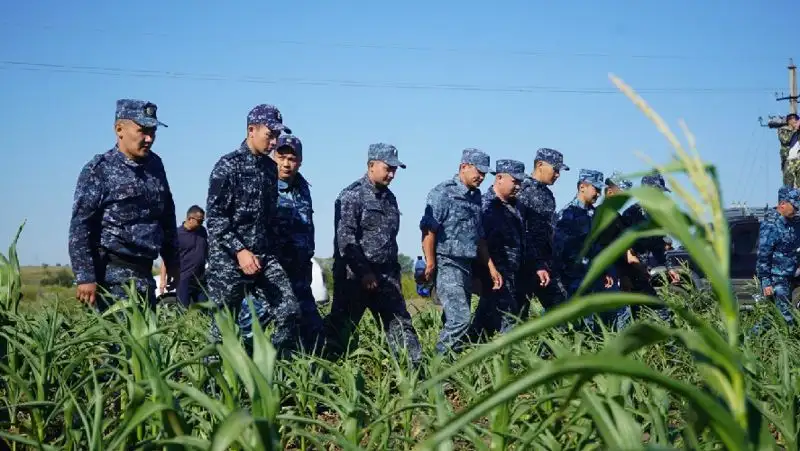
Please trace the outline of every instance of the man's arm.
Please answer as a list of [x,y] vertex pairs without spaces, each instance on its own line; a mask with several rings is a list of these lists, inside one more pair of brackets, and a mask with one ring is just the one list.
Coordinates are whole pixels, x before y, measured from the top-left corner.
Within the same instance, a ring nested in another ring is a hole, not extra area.
[[759,237],[759,242],[757,254],[756,275],[763,289],[772,285],[771,277],[772,273],[772,259],[775,243],[773,230],[774,226],[772,222],[766,219],[760,224]]
[[235,231],[233,223],[233,184],[231,178],[232,169],[229,162],[221,159],[215,165],[210,175],[206,210],[208,235],[223,246],[234,253],[246,249],[242,240]]
[[102,192],[103,188],[99,178],[91,165],[87,164],[80,173],[76,186],[69,230],[69,253],[71,265],[78,285],[97,282],[97,278],[94,259],[99,237],[102,214],[101,207]]
[[443,196],[435,189],[427,195],[425,210],[420,222],[420,227],[422,234],[422,248],[428,270],[425,272],[429,274],[436,264],[436,237],[447,215],[447,204]]
[[361,210],[360,200],[355,192],[351,191],[344,191],[338,201],[339,219],[336,230],[336,234],[339,253],[357,277],[361,278],[366,275],[372,273],[370,265],[357,238],[357,232],[360,220]]
[[163,240],[160,253],[162,258],[162,267],[165,267],[172,277],[178,277],[180,269],[179,255],[177,237],[177,224],[174,199],[166,175],[163,164],[161,168],[162,181],[165,187],[165,207],[162,213],[161,224],[163,232]]
[[160,277],[159,288],[165,292],[166,292],[167,280],[167,272],[166,265],[163,261],[163,259],[162,258],[162,263],[160,266]]

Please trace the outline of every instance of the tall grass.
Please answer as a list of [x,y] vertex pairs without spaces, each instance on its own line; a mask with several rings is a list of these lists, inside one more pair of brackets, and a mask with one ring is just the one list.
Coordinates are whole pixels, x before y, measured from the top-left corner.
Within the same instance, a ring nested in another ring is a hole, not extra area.
[[[621,81],[611,78],[657,125],[675,149],[675,160],[655,167],[669,176],[672,188],[687,207],[683,208],[662,193],[644,186],[608,200],[597,210],[592,236],[607,226],[613,210],[632,197],[643,204],[654,222],[628,232],[594,260],[582,289],[638,237],[666,233],[681,241],[710,280],[712,293],[692,291],[683,299],[664,293],[663,299],[624,293],[582,295],[486,344],[474,346],[453,364],[436,357],[433,347],[442,321],[433,307],[413,317],[427,357],[424,366],[429,379],[421,381],[391,354],[373,317],[367,316],[359,329],[361,346],[335,364],[302,354],[288,361],[278,360],[263,330],[256,330],[252,359],[237,338],[236,326],[225,313],[217,314],[223,341],[214,347],[206,342],[208,319],[196,309],[183,313],[164,306],[152,313],[135,295],[101,316],[88,310],[63,310],[56,299],[35,313],[18,309],[21,286],[15,239],[0,268],[0,344],[6,349],[0,356],[0,435],[13,449],[341,449],[345,450],[470,449],[773,449],[777,446],[798,450],[798,379],[794,370],[800,363],[800,340],[779,326],[746,345],[740,342],[740,328],[758,317],[740,317],[727,275],[729,243],[717,178],[713,168],[699,158],[690,134],[686,151],[658,116]],[[573,319],[633,303],[652,307],[668,305],[677,317],[673,326],[654,318],[636,323],[620,333],[604,332],[598,336],[555,327]],[[212,352],[221,355],[220,365],[207,365],[202,358]],[[680,186],[671,174],[687,173],[691,186]]]

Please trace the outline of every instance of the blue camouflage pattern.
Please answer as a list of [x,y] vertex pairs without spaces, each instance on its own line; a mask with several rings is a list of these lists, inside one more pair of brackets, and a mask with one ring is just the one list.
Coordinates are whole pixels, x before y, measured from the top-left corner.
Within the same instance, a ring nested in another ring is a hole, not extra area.
[[[777,308],[780,315],[787,325],[794,325],[795,323],[792,313],[794,309],[791,303],[792,285],[791,279],[783,277],[771,277],[770,281],[773,291],[772,300]],[[755,324],[751,330],[751,335],[758,335],[765,330],[771,328],[766,317]]]
[[149,269],[156,258],[161,255],[167,268],[178,266],[177,225],[174,202],[163,164],[159,156],[151,151],[145,159],[139,162],[129,159],[116,146],[106,152],[95,156],[82,168],[76,185],[69,229],[69,253],[71,265],[78,284],[103,282],[103,274],[110,253],[125,259],[138,261]]
[[792,205],[795,210],[800,210],[800,192],[796,189],[779,189],[779,202],[786,202]]
[[559,171],[569,171],[570,169],[563,161],[563,154],[559,151],[554,149],[548,148],[541,148],[537,150],[534,162],[540,161],[545,162],[551,165],[555,170]]
[[247,116],[247,125],[266,125],[271,131],[278,132],[282,132],[290,135],[292,132],[290,128],[283,124],[283,118],[281,112],[276,106],[269,104],[259,104],[251,109]]
[[420,222],[420,228],[423,233],[429,230],[436,234],[436,254],[457,258],[475,258],[477,254],[478,243],[484,232],[481,217],[482,198],[479,188],[472,189],[466,186],[457,175],[437,185],[428,193],[424,213]]
[[629,180],[623,177],[619,171],[614,171],[606,180],[606,186],[615,186],[623,190],[628,190],[633,187],[633,183]]
[[298,160],[302,161],[303,157],[303,148],[301,140],[297,137],[293,135],[289,134],[283,134],[278,137],[276,149],[279,149],[283,147],[287,147],[291,149],[296,156]]
[[656,173],[654,174],[649,174],[642,177],[641,181],[641,185],[646,186],[650,186],[658,189],[665,192],[671,192],[671,190],[666,187],[666,182],[661,174]]
[[[267,155],[253,155],[244,140],[238,149],[222,156],[215,164],[210,174],[206,212],[207,229],[209,237],[208,278],[208,295],[218,307],[229,307],[233,312],[233,318],[239,318],[239,310],[245,297],[252,296],[261,324],[265,325],[271,318],[276,323],[271,341],[280,352],[292,350],[298,342],[298,326],[300,318],[300,306],[287,276],[274,254],[274,244],[271,240],[271,220],[275,217],[278,203],[277,174],[277,164]],[[245,248],[261,260],[262,271],[249,277],[239,269],[237,253]],[[252,336],[250,328],[240,324],[243,336],[249,341]],[[218,329],[212,324],[212,339],[218,339]]]
[[[512,329],[513,321],[509,314],[516,314],[518,310],[516,305],[517,297],[516,277],[521,268],[524,255],[525,225],[517,203],[512,197],[507,203],[496,196],[494,189],[491,186],[483,196],[482,220],[489,254],[496,268],[503,278],[503,285],[500,290],[493,290],[488,270],[480,269],[481,295],[474,315],[471,334],[491,334],[498,331],[505,333]],[[524,173],[524,168],[517,166],[510,168]],[[498,160],[496,172],[501,173],[501,164]]]
[[[334,353],[343,350],[368,307],[383,326],[390,348],[396,357],[405,349],[413,365],[419,364],[421,357],[421,347],[403,296],[400,284],[400,265],[398,259],[397,235],[399,231],[400,213],[395,194],[387,187],[378,187],[365,175],[341,191],[335,202],[334,223],[334,260],[333,264],[334,296],[331,312],[325,320],[325,333],[329,347]],[[375,276],[378,285],[376,290],[369,292],[361,286],[362,278],[369,273]]]
[[494,174],[500,174],[505,173],[511,175],[515,179],[520,182],[524,180],[526,176],[525,171],[525,166],[523,162],[515,160],[507,159],[501,159],[496,161],[496,164]]
[[490,172],[490,158],[488,154],[476,148],[467,148],[462,151],[461,163],[469,164],[475,166],[478,171],[485,174]]
[[521,185],[520,191],[517,195],[517,202],[522,208],[526,230],[526,261],[532,262],[531,266],[537,269],[551,269],[553,264],[552,242],[553,238],[556,210],[555,198],[549,186],[527,175]]
[[157,105],[148,101],[133,99],[118,99],[116,105],[115,120],[130,120],[138,124],[143,127],[152,128],[157,128],[158,126],[167,127],[167,125],[157,119]]
[[554,251],[558,265],[558,272],[569,297],[576,291],[587,271],[590,260],[601,250],[598,244],[594,243],[585,257],[579,259],[580,253],[591,230],[594,211],[594,206],[588,205],[576,197],[565,206],[559,213],[555,229],[554,246]]
[[783,278],[788,279],[793,277],[798,265],[798,248],[800,248],[800,221],[794,218],[790,219],[786,218],[775,210],[768,211],[760,225],[758,250],[757,255],[756,275],[763,287],[771,286],[773,278],[779,279]]
[[436,295],[442,306],[442,326],[435,348],[438,354],[444,354],[448,352],[459,353],[468,339],[471,317],[472,282],[474,258],[457,257],[436,253],[436,274],[435,279]]
[[368,151],[368,161],[381,161],[392,167],[399,167],[405,169],[406,165],[401,161],[399,160],[397,148],[391,144],[381,143],[374,143],[369,146]]
[[579,182],[586,183],[593,185],[597,190],[602,190],[604,186],[604,176],[602,172],[594,170],[588,169],[580,169],[578,178]]

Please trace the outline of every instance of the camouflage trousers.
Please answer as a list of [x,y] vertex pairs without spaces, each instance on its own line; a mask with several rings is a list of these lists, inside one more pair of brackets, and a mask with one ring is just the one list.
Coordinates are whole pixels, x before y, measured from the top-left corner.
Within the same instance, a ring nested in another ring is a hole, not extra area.
[[440,332],[436,347],[438,353],[443,354],[449,351],[458,353],[462,348],[469,331],[471,315],[472,277],[472,266],[475,259],[469,258],[457,258],[436,254],[436,278],[435,282],[437,297],[443,308],[442,317],[443,327]]
[[536,269],[528,265],[524,265],[518,278],[519,284],[516,303],[517,309],[516,315],[522,322],[526,321],[529,315],[530,305],[530,299],[536,297],[545,309],[553,308],[564,301],[567,297],[564,287],[558,275],[554,272],[550,271],[550,283],[545,286],[541,286],[541,281],[536,273]]
[[[773,277],[771,286],[773,290],[772,300],[780,313],[781,316],[788,325],[794,325],[795,321],[791,313],[793,309],[791,302],[792,291],[791,282],[788,278],[782,277]],[[770,327],[766,317],[752,328],[751,333],[757,335]],[[761,287],[762,290],[766,287]]]
[[786,153],[781,152],[781,164],[783,179],[783,185],[795,188],[800,187],[800,159],[788,160],[787,157],[788,149],[786,149]]
[[[303,348],[308,351],[320,350],[323,344],[322,335],[322,319],[318,309],[311,289],[312,277],[312,264],[310,258],[301,263],[284,260],[279,260],[281,265],[285,270],[301,309],[300,332]],[[252,320],[247,299],[242,299],[242,308],[239,314],[239,324],[249,328]],[[264,313],[264,321],[271,322],[273,317],[267,308]]]
[[469,334],[471,340],[478,340],[489,337],[496,332],[505,333],[509,332],[517,321],[514,317],[519,310],[517,306],[518,295],[517,290],[518,270],[505,270],[498,268],[503,278],[503,286],[498,290],[492,290],[493,283],[487,271],[480,270],[481,292],[480,300],[474,314]]
[[363,288],[359,279],[347,276],[346,269],[334,263],[334,291],[331,311],[324,321],[326,348],[332,356],[340,356],[347,347],[349,341],[367,309],[371,311],[372,315],[383,329],[392,353],[397,357],[401,350],[405,349],[413,366],[418,366],[422,357],[422,350],[402,293],[400,267],[396,265],[383,271],[373,268],[379,286],[373,291],[368,291]]
[[[209,265],[207,273],[209,298],[220,308],[229,308],[234,318],[240,319],[239,314],[243,304],[242,300],[248,298],[253,304],[260,323],[264,328],[271,320],[275,323],[272,339],[273,344],[281,355],[293,350],[298,346],[301,309],[288,277],[276,258],[271,255],[259,255],[262,269],[258,274],[247,276],[239,269],[237,261],[227,254],[216,252],[209,255]],[[251,346],[253,333],[250,320],[245,324],[239,324],[241,333],[247,346]],[[221,339],[216,322],[212,320],[211,333],[212,340],[217,342]]]
[[156,283],[149,269],[124,266],[113,263],[107,263],[102,270],[99,279],[95,307],[101,314],[113,305],[116,300],[128,299],[128,287],[132,281],[135,293],[154,310],[157,300],[155,292],[156,288]]

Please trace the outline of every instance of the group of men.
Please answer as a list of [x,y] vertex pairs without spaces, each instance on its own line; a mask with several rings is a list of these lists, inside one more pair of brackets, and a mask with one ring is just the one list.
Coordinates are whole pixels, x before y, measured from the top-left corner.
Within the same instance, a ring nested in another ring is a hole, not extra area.
[[[162,281],[177,287],[179,301],[186,304],[202,299],[205,291],[216,306],[231,309],[248,344],[252,340],[252,320],[274,325],[272,343],[281,354],[299,348],[325,350],[332,356],[340,355],[367,308],[381,323],[393,353],[405,352],[414,365],[422,358],[420,345],[402,294],[397,239],[400,215],[397,200],[389,187],[399,169],[405,169],[395,146],[376,142],[367,149],[365,174],[342,190],[335,201],[334,296],[330,314],[322,319],[311,292],[311,259],[315,250],[313,211],[309,185],[299,171],[303,158],[302,143],[284,123],[278,107],[260,103],[247,114],[245,137],[236,149],[220,157],[210,173],[206,209],[191,206],[182,225],[177,226],[174,202],[163,164],[152,148],[158,127],[167,127],[157,118],[155,103],[125,98],[117,101],[114,126],[116,146],[92,158],[82,169],[77,182],[69,234],[69,254],[77,282],[77,298],[104,311],[115,299],[128,297],[127,286],[154,305],[156,284],[150,272],[156,258],[162,258]],[[419,226],[426,263],[423,280],[434,285],[443,310],[443,326],[435,349],[440,353],[459,352],[467,341],[510,330],[516,318],[526,320],[531,298],[536,296],[547,309],[575,294],[592,258],[625,229],[649,220],[638,203],[628,208],[582,260],[577,257],[591,228],[594,206],[602,193],[610,197],[633,186],[616,173],[606,179],[601,171],[580,169],[574,199],[558,213],[550,187],[568,168],[560,151],[547,148],[538,149],[530,176],[520,160],[498,159],[492,171],[489,154],[471,147],[463,151],[456,174],[435,186],[429,193]],[[665,240],[656,238],[639,241],[589,291],[621,289],[654,293],[643,259],[650,254],[664,264]],[[631,315],[628,308],[600,318],[620,328]],[[669,192],[660,174],[644,176],[641,183]],[[479,286],[480,301],[474,315],[471,311],[472,286]],[[482,195],[480,187],[488,173],[494,176],[493,184]],[[212,323],[211,340],[220,340],[217,325]],[[247,300],[251,301],[257,318],[251,318]]]

